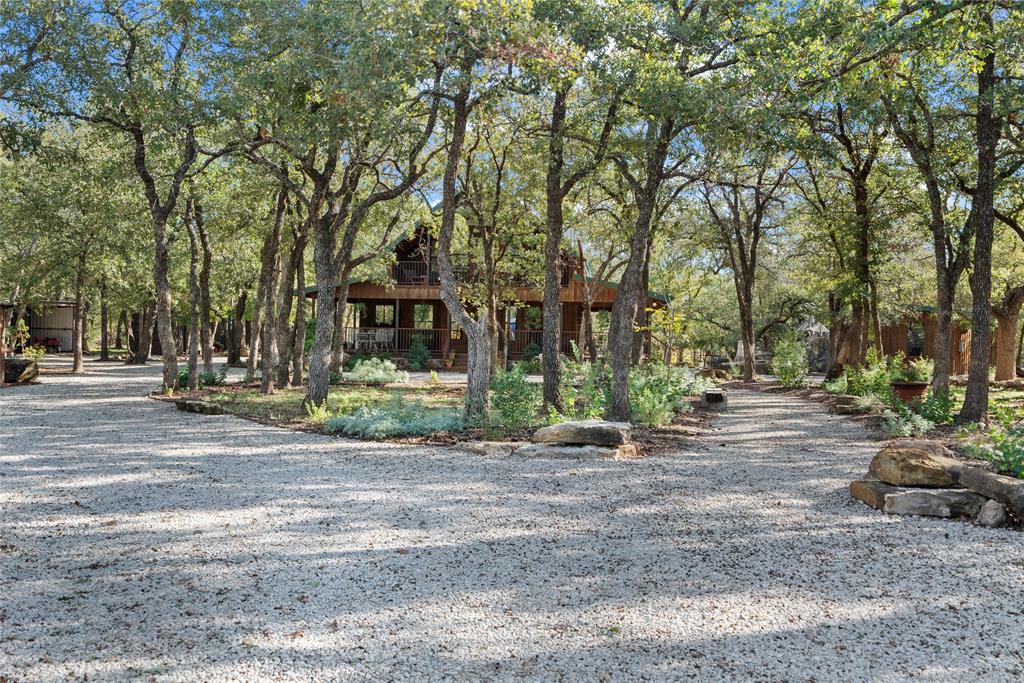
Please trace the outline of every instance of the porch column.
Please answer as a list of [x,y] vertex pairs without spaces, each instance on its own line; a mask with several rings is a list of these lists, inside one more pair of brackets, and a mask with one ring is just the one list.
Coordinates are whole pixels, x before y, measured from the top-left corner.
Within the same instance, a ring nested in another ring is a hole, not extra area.
[[400,300],[396,297],[394,301],[393,317],[394,335],[390,350],[393,352],[397,351],[399,334],[399,304]]

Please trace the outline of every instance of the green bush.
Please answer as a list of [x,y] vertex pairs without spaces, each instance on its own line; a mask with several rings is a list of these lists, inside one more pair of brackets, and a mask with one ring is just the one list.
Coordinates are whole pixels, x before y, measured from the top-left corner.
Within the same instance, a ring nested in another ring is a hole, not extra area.
[[560,395],[566,415],[571,419],[584,419],[601,418],[608,404],[609,394],[609,383],[607,374],[604,368],[597,364],[572,360],[567,363],[561,377]]
[[935,428],[934,423],[912,411],[909,407],[902,403],[895,406],[895,411],[890,410],[883,412],[883,429],[888,435],[896,437],[921,436]]
[[676,413],[687,409],[689,405],[687,398],[703,390],[706,386],[704,378],[691,378],[688,372],[682,369],[669,367],[657,362],[651,362],[639,366],[630,373],[630,410],[633,423],[649,427],[662,426],[670,423]]
[[461,411],[449,408],[427,408],[421,400],[407,401],[403,395],[396,394],[390,402],[383,406],[364,406],[347,415],[339,415],[327,418],[325,422],[326,431],[366,438],[379,439],[407,436],[421,436],[437,433],[461,431],[465,427]]
[[522,354],[522,359],[525,361],[531,361],[538,358],[542,352],[541,346],[534,341],[530,341],[524,348]]
[[872,394],[877,395],[883,402],[891,404],[893,399],[891,384],[892,372],[890,365],[897,365],[902,366],[902,356],[896,356],[891,362],[872,348],[867,355],[865,366],[848,369],[847,374],[848,390],[850,394],[861,396]]
[[998,472],[1020,478],[1024,478],[1024,426],[1015,410],[1008,406],[1001,406],[994,411],[995,421],[987,428],[988,444],[969,444],[968,449],[974,455],[991,463]]
[[410,347],[407,354],[410,368],[415,371],[423,370],[427,368],[429,363],[430,353],[425,337],[421,334],[414,334],[410,341]]
[[930,389],[924,400],[916,404],[914,407],[919,414],[926,419],[936,424],[949,424],[953,422],[954,418],[954,410],[956,401],[951,391],[944,396],[936,394]]
[[47,352],[45,347],[39,346],[24,346],[22,349],[22,356],[31,360],[38,361],[44,357]]
[[371,353],[359,352],[352,354],[345,355],[344,370],[347,372],[352,370],[358,363],[372,359],[389,360],[391,355],[383,353]]
[[515,432],[528,428],[538,422],[538,411],[542,402],[540,387],[527,381],[526,371],[523,364],[517,364],[507,371],[499,369],[494,373],[491,382],[491,402],[492,408],[489,419],[491,427],[502,431]]
[[908,363],[904,362],[903,354],[897,354],[894,358],[891,368],[890,379],[894,381],[919,382],[929,382],[933,372],[934,364],[932,360],[924,358],[918,358]]
[[408,383],[409,379],[408,373],[397,369],[396,365],[391,361],[378,358],[371,358],[356,363],[345,379],[351,382],[366,384]]
[[[202,389],[208,386],[221,386],[225,384],[228,370],[227,366],[223,365],[218,372],[212,372],[200,371],[197,375],[197,385],[198,389]],[[179,386],[183,388],[188,387],[189,381],[189,369],[186,367],[179,371]]]
[[824,381],[821,388],[828,393],[833,394],[848,394],[849,390],[848,379],[846,373],[836,378]]
[[807,353],[800,341],[795,331],[789,331],[780,338],[775,344],[772,362],[772,371],[779,379],[785,388],[795,388],[804,386],[808,370]]

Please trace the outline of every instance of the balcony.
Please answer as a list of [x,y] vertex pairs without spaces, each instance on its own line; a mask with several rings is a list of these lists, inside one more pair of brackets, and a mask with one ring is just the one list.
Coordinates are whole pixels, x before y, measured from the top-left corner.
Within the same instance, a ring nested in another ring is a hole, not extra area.
[[[397,285],[439,285],[440,281],[436,257],[432,257],[429,262],[423,259],[397,261],[392,268],[392,277]],[[480,267],[465,254],[452,254],[453,273],[457,282],[469,284],[479,282],[482,275]],[[539,289],[543,286],[542,282],[533,281],[528,278],[499,272],[498,279],[501,284],[510,286]],[[567,287],[571,276],[569,269],[563,269],[561,287]]]

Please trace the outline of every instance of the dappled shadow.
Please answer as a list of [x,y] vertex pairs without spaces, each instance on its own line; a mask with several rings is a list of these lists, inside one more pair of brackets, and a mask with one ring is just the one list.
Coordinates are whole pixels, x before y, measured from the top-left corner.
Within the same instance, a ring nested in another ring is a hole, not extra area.
[[1018,606],[1024,556],[1019,534],[935,520],[883,516],[850,501],[844,485],[865,467],[875,446],[860,427],[781,396],[733,392],[730,411],[687,451],[627,462],[482,458],[442,448],[360,442],[281,430],[226,416],[195,416],[144,398],[160,369],[105,366],[83,377],[64,376],[0,399],[0,465],[3,513],[0,561],[6,594],[0,614],[0,659],[15,679],[131,678],[144,674],[167,679],[270,678],[285,671],[300,678],[582,678],[840,680],[897,677],[1015,679],[1023,666],[1015,647],[1024,635]]

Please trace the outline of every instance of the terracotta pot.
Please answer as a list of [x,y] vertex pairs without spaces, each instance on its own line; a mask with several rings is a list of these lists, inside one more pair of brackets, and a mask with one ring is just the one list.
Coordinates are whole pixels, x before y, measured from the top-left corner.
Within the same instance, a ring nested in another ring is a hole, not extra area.
[[893,381],[891,384],[895,398],[905,403],[909,404],[924,397],[929,386],[929,382],[907,381]]

